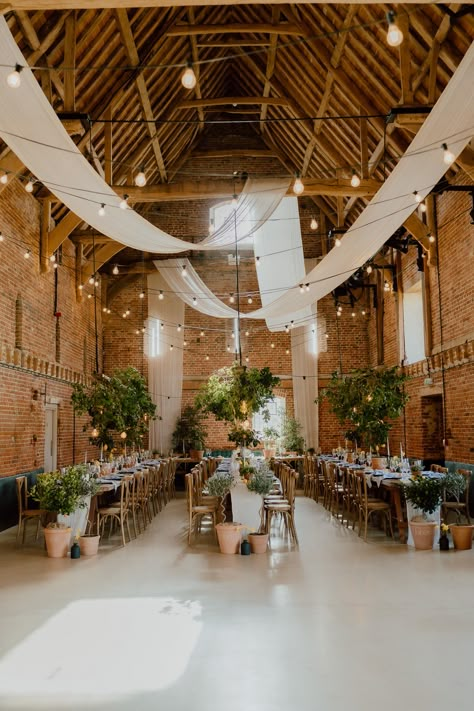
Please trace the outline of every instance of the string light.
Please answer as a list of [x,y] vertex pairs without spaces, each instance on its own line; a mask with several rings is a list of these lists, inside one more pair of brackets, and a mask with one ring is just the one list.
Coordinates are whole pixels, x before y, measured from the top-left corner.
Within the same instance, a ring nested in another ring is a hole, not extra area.
[[250,334],[249,331],[245,331],[245,336],[248,337],[249,337]]
[[192,299],[193,305],[196,305],[197,303],[197,298],[194,296]]
[[209,361],[210,357],[209,359],[209,355],[206,355],[205,360],[208,361]]
[[138,329],[135,331],[136,335],[139,335],[140,334],[140,330]]
[[393,11],[389,11],[387,14],[388,27],[386,39],[388,45],[394,47],[398,47],[403,41],[404,37],[402,32],[396,23],[395,18],[397,17]]
[[364,309],[363,308],[362,312],[361,312],[364,317],[366,314],[366,310]]
[[261,257],[257,256],[255,258],[255,263],[257,267],[260,265],[260,258]]
[[299,291],[301,294],[304,293],[304,286],[305,285],[301,284],[299,286]]
[[143,291],[141,291],[139,295],[140,300],[141,299],[144,299],[145,295],[145,292]]
[[366,270],[367,274],[371,274],[373,270],[373,267],[369,264],[366,268]]
[[183,341],[183,345],[185,348],[188,344],[186,340]]
[[351,315],[354,319],[356,315],[356,314],[353,310],[352,312]]
[[173,346],[171,343],[169,349],[171,351],[173,350]]
[[204,337],[205,333],[204,334],[204,330],[201,330],[200,332],[200,336],[203,337]]
[[435,241],[435,237],[431,232],[429,235],[429,241],[430,243],[434,243]]
[[313,217],[311,220],[310,227],[310,229],[314,231],[315,230],[318,228],[318,224],[317,220]]
[[193,69],[191,61],[190,63],[189,61],[187,67],[184,71],[181,77],[181,82],[183,87],[188,90],[192,90],[196,86],[197,80],[196,76]]
[[26,192],[31,193],[33,192],[34,187],[34,183],[33,179],[30,178],[28,182],[26,183],[25,188]]
[[384,284],[384,290],[385,292],[389,292],[390,290],[390,285],[387,279],[386,281],[385,279]]
[[301,195],[304,191],[304,185],[301,179],[300,174],[298,171],[295,175],[295,181],[293,185],[293,192],[297,195]]
[[273,343],[270,344],[272,349],[276,348],[275,347],[275,343],[271,342]]
[[6,80],[9,87],[15,89],[20,87],[21,83],[21,78],[20,74],[23,69],[21,65],[15,63],[15,69],[10,73],[8,75]]
[[31,254],[31,250],[29,249],[27,249],[24,254],[24,258],[27,259],[29,259]]
[[285,325],[285,333],[289,334],[287,333],[289,333],[289,329],[288,325]]
[[97,287],[99,286],[99,282],[97,278],[96,279],[94,282],[94,286]]
[[338,310],[336,313],[337,317],[340,317],[342,313],[342,312]]
[[249,296],[247,300],[248,305],[249,304],[252,304],[253,302],[253,300],[251,296]]
[[443,142],[442,146],[443,152],[443,160],[445,164],[449,166],[455,161],[455,157],[453,153],[449,150],[447,144]]
[[112,272],[114,275],[118,275],[119,273],[119,269],[117,265],[116,264],[113,268]]
[[107,310],[107,314],[110,315],[111,314],[111,310],[109,307]]
[[92,294],[88,294],[88,297],[86,298],[91,299],[92,298]]
[[141,332],[144,333],[145,333],[145,329],[146,330],[144,326],[141,328]]
[[338,237],[336,237],[335,240],[334,245],[335,243],[335,247],[340,247],[342,243],[341,239]]
[[139,187],[143,187],[146,185],[147,181],[146,176],[144,170],[144,166],[141,166],[139,171],[135,177],[134,181],[136,186]]
[[232,293],[231,293],[229,298],[229,302],[233,304],[235,300],[234,298],[234,294]]
[[5,171],[0,178],[0,183],[5,184],[3,185],[7,184],[8,180],[8,175]]
[[245,360],[248,364],[249,360],[249,357],[247,356],[245,358]]
[[127,315],[125,311],[122,315],[125,320],[127,316]]
[[227,352],[230,352],[231,349],[229,345],[227,345]]
[[327,333],[325,333],[325,338],[328,339],[329,339],[329,334]]
[[187,277],[187,268],[185,264],[183,265],[182,266],[182,275],[183,277]]
[[50,256],[49,261],[53,263],[56,261],[56,257],[54,253]]
[[291,328],[294,328],[294,322],[292,319],[290,323]]
[[88,282],[90,285],[94,285],[95,279],[95,277],[93,276],[91,276],[88,281]]
[[163,300],[164,298],[164,294],[162,290],[160,290],[158,297],[159,300]]
[[234,194],[232,200],[231,204],[234,209],[237,205],[237,198],[236,194]]
[[355,170],[354,169],[352,170],[351,185],[352,187],[356,188],[360,186],[361,181]]
[[422,201],[419,206],[420,211],[423,213],[425,213],[427,210],[426,202]]
[[177,328],[177,332],[181,332],[182,327],[181,324],[178,324]]
[[307,284],[306,282],[305,287],[306,292],[309,292],[310,290],[310,286],[308,282]]
[[231,337],[233,339],[235,339],[235,335],[233,331],[232,330]]
[[83,286],[81,283],[78,287],[78,290],[81,291],[83,290]]
[[57,269],[58,268],[58,264],[59,263],[55,262],[53,264],[53,269]]
[[129,206],[128,205],[128,198],[129,196],[125,194],[122,199],[119,206],[120,206],[120,209],[125,210],[127,210]]
[[164,325],[162,321],[160,324],[160,330],[164,331],[162,330],[164,330]]
[[286,351],[286,355],[289,355],[290,352],[289,349],[286,349],[285,353]]
[[93,438],[97,438],[99,433],[98,432],[97,428],[93,428],[92,432],[91,433],[91,437]]
[[420,204],[421,203],[423,199],[421,195],[415,190],[413,194],[415,199],[416,203]]
[[102,217],[105,216],[106,212],[105,211],[105,205],[106,204],[102,203],[101,206],[98,211],[98,215]]
[[121,431],[120,438],[124,440],[125,440],[127,436],[127,434],[124,430],[122,433]]
[[126,310],[126,314],[127,316],[130,315],[130,309],[127,308]]
[[104,313],[107,313],[107,307],[104,306],[103,309],[102,309]]

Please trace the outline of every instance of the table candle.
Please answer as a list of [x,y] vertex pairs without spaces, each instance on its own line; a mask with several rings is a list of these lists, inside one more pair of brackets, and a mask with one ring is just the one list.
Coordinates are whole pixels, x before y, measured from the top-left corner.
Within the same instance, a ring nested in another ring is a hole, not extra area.
[[390,459],[390,451],[389,440],[387,437],[387,455]]
[[84,463],[87,464],[87,449],[85,452],[85,456]]

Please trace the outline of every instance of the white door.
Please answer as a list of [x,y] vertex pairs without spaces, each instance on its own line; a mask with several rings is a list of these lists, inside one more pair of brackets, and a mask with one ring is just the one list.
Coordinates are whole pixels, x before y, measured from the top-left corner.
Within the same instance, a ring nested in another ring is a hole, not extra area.
[[57,464],[57,405],[53,404],[45,404],[45,432],[44,455],[44,471],[47,472],[56,470]]

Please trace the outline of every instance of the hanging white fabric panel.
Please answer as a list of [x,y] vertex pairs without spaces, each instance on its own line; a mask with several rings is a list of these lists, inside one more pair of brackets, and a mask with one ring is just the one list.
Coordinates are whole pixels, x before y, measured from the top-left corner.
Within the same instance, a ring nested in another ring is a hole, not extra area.
[[[166,289],[166,284],[158,272],[147,276],[148,296],[148,321],[145,336],[145,350],[148,360],[148,385],[150,394],[157,407],[157,415],[161,416],[150,423],[150,448],[159,450],[162,454],[168,454],[172,447],[171,436],[175,428],[177,418],[181,413],[183,371],[184,303],[180,298],[168,294],[166,299],[158,300],[159,290]],[[183,328],[178,332],[176,326],[170,324],[182,324]]]
[[[291,330],[292,371],[293,381],[293,389],[295,416],[302,426],[302,433],[305,439],[306,448],[311,447],[317,449],[319,442],[319,430],[318,407],[314,402],[318,395],[318,337],[316,304],[307,308],[311,310],[311,318],[302,325]],[[306,271],[310,271],[316,263],[316,259],[309,259],[304,262]]]
[[[166,283],[165,289],[171,291],[188,305],[204,314],[219,318],[237,318],[237,311],[223,303],[206,285],[186,257],[178,259],[157,260],[153,262]],[[186,269],[182,270],[184,265]]]
[[[297,197],[284,197],[270,218],[254,235],[254,256],[259,258],[257,274],[262,305],[265,307],[273,302],[296,283],[306,283],[304,258],[298,204]],[[303,320],[311,317],[311,310],[309,306],[291,313],[285,313],[286,322]],[[266,325],[270,331],[283,331],[285,326],[280,315],[266,318]]]

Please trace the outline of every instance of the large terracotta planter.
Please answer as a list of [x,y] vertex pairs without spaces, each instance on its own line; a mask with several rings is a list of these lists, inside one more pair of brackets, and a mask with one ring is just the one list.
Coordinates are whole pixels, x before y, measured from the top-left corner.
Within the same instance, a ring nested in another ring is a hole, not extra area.
[[60,529],[50,528],[45,528],[44,533],[48,557],[55,558],[59,558],[66,557],[70,546],[71,529],[69,528]]
[[193,459],[198,460],[202,460],[204,456],[204,450],[192,450],[191,448],[190,453],[190,458]]
[[413,538],[415,548],[418,550],[430,550],[433,548],[435,533],[437,527],[437,523],[432,521],[415,521],[411,520],[409,524]]
[[371,465],[374,470],[381,470],[385,469],[387,465],[387,461],[385,457],[382,457],[372,456],[371,461]]
[[221,553],[226,554],[235,554],[240,552],[242,524],[229,522],[230,523],[220,523],[216,525],[216,530]]
[[472,548],[473,525],[459,525],[451,524],[450,529],[452,535],[454,546],[458,550],[468,550]]
[[253,533],[249,535],[249,540],[252,553],[258,554],[262,554],[266,553],[268,545],[269,535],[268,533]]
[[274,457],[275,457],[276,452],[276,448],[264,448],[263,451],[263,455],[265,459],[270,459]]
[[99,545],[100,535],[86,535],[80,537],[79,542],[80,547],[81,555],[88,556],[92,556],[97,554]]

